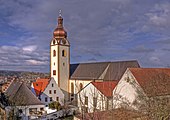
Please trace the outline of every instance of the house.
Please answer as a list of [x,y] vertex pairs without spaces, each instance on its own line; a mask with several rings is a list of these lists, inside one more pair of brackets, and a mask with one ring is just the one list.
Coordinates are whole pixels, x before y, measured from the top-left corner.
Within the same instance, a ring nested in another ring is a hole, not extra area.
[[[156,111],[158,109],[155,107],[161,108],[160,105],[163,105],[162,108],[170,108],[170,68],[128,68],[117,85],[113,91],[113,102],[114,108],[121,107],[126,107],[135,109],[140,110],[144,110],[151,109]],[[168,109],[165,111],[170,111]]]
[[25,83],[17,82],[18,81],[13,81],[12,83],[7,90],[5,94],[6,94],[9,100],[10,106],[8,108],[12,109],[17,108],[17,110],[21,111],[19,112],[22,113],[22,119],[24,120],[28,120],[30,118],[37,118],[35,117],[40,116],[45,113],[44,109],[45,105],[38,99],[36,97],[26,85]]
[[92,82],[90,83],[86,86],[79,92],[77,96],[78,96],[78,105],[80,112],[91,112],[107,110],[111,110],[112,108],[112,93],[114,89],[117,84],[118,81],[105,81],[103,82]]
[[40,101],[46,105],[47,108],[48,106],[48,104],[54,101],[58,101],[62,106],[64,103],[64,95],[63,93],[56,83],[54,79],[55,78],[52,78],[48,79],[37,79],[35,83],[34,81],[31,86],[32,87],[32,91],[37,97],[38,99],[39,97]]
[[116,80],[120,80],[121,77],[124,73],[127,68],[132,67],[136,68],[140,67],[137,61],[135,60],[126,61],[106,62],[83,63],[74,64],[70,64],[70,43],[67,37],[67,33],[64,27],[63,23],[63,19],[61,15],[61,13],[58,18],[58,24],[56,29],[54,30],[52,39],[50,43],[50,73],[51,77],[53,77],[57,84],[59,88],[63,91],[65,99],[65,101],[77,101],[77,97],[76,94],[84,87],[88,84],[94,81],[101,81]]

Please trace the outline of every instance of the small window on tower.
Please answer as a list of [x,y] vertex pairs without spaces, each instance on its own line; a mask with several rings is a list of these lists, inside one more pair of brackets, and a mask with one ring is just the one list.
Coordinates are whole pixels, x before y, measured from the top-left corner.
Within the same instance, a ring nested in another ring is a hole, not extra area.
[[65,57],[66,57],[66,51],[64,50],[62,50],[62,56]]
[[56,70],[53,70],[53,75],[56,75]]
[[56,51],[54,49],[53,51],[53,57],[57,56],[56,55]]

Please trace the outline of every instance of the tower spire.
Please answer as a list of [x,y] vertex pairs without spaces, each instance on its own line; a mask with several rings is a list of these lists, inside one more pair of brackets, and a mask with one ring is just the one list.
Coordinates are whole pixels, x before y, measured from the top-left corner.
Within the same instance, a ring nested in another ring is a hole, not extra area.
[[62,15],[62,10],[60,8],[59,13],[60,18]]
[[59,12],[58,23],[58,24],[56,29],[55,29],[53,34],[54,38],[67,38],[67,33],[64,29],[63,24],[62,12],[60,8]]

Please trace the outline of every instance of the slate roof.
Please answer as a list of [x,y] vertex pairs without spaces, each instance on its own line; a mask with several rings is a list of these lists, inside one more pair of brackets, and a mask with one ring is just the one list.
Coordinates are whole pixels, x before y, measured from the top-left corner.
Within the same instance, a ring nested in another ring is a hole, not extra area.
[[166,95],[170,95],[170,68],[131,68],[129,69],[140,85],[146,94],[150,97]]
[[100,77],[104,72],[106,69],[106,72],[104,76],[103,80],[120,80],[120,79],[128,67],[129,68],[136,68],[140,67],[137,61],[135,60],[131,60],[133,61],[125,61],[109,62],[104,62],[88,63],[72,64],[70,66],[70,79],[81,79],[81,80],[85,79],[89,80],[88,79],[92,80],[96,79],[100,79]]
[[114,93],[112,93],[118,82],[119,81],[105,81],[103,82],[92,82],[92,83],[101,93],[107,97],[112,97],[112,94]]
[[46,88],[50,81],[50,79],[37,79],[36,82],[33,82],[33,86],[36,94],[36,96],[39,96],[43,91],[44,93],[45,88]]
[[33,105],[43,105],[43,103],[41,103],[41,101],[37,98],[36,97],[26,85],[25,83],[18,82],[14,81],[9,87],[6,92],[6,93],[8,97],[10,102],[18,106]]

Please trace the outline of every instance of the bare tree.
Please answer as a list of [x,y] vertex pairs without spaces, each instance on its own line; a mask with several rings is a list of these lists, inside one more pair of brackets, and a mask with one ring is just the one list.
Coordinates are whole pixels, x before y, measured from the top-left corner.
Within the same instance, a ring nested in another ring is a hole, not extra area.
[[136,91],[138,94],[137,98],[134,102],[133,105],[137,106],[140,111],[147,114],[150,119],[157,120],[166,120],[170,119],[170,94],[169,96],[170,90],[170,76],[164,73],[159,73],[159,74],[152,76],[150,76],[150,77],[147,81],[143,83],[142,88],[143,90],[138,89],[135,84],[131,83],[136,90]]

